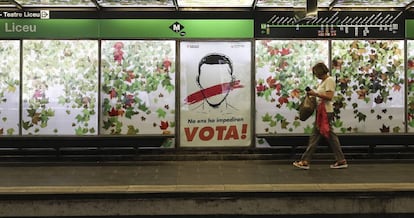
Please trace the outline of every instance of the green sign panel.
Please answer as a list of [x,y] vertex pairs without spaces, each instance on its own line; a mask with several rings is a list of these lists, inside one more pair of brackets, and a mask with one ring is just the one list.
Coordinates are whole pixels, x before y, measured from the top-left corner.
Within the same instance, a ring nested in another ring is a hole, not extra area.
[[99,24],[98,20],[88,19],[0,19],[0,38],[17,39],[32,39],[36,38],[45,39],[62,39],[93,38],[97,38],[99,35]]
[[406,20],[405,23],[406,38],[409,39],[414,39],[414,20]]
[[135,37],[144,38],[253,38],[254,34],[253,25],[253,20],[184,20],[162,19],[102,19],[101,22],[100,38],[137,38]]
[[73,39],[106,38],[110,39],[141,38],[160,38],[164,39],[179,38],[253,38],[254,34],[253,28],[254,24],[253,20],[184,20],[162,19],[0,19],[0,38],[5,39]]

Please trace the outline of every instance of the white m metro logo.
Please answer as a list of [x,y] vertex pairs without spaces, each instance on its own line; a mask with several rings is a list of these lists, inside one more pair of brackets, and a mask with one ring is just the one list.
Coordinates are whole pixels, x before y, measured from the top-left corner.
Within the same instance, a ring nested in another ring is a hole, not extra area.
[[177,22],[176,22],[169,27],[172,31],[173,31],[177,33],[181,32],[184,28],[184,26]]

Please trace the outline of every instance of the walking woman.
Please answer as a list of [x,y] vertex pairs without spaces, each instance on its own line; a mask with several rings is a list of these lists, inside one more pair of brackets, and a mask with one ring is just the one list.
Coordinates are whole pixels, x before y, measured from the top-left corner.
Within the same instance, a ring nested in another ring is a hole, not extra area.
[[312,156],[320,142],[325,138],[332,150],[336,160],[336,162],[329,167],[333,169],[340,169],[349,167],[342,151],[341,145],[337,135],[334,132],[332,126],[333,116],[333,96],[334,98],[336,84],[334,78],[330,77],[328,67],[323,63],[318,63],[312,67],[313,75],[317,77],[320,81],[320,82],[316,90],[308,89],[307,94],[312,96],[316,96],[318,104],[316,111],[316,118],[312,134],[309,138],[307,149],[302,155],[300,161],[293,162],[293,166],[303,169],[310,169],[310,163]]

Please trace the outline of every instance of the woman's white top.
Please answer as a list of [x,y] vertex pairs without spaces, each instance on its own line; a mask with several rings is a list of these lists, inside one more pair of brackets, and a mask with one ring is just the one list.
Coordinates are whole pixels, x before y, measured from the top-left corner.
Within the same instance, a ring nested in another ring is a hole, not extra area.
[[[324,93],[328,91],[330,91],[334,93],[335,95],[335,90],[336,86],[335,79],[334,81],[333,77],[329,76],[318,85],[316,91],[319,93]],[[327,112],[333,112],[333,100],[329,101],[325,99],[325,107]],[[321,99],[322,98],[318,98],[319,103]]]

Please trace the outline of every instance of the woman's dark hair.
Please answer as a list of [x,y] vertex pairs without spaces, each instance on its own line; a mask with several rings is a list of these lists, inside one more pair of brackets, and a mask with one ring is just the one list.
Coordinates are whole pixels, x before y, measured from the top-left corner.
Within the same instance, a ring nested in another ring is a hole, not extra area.
[[323,63],[317,63],[317,64],[313,66],[312,71],[314,75],[323,75],[328,73],[329,71],[328,67]]

